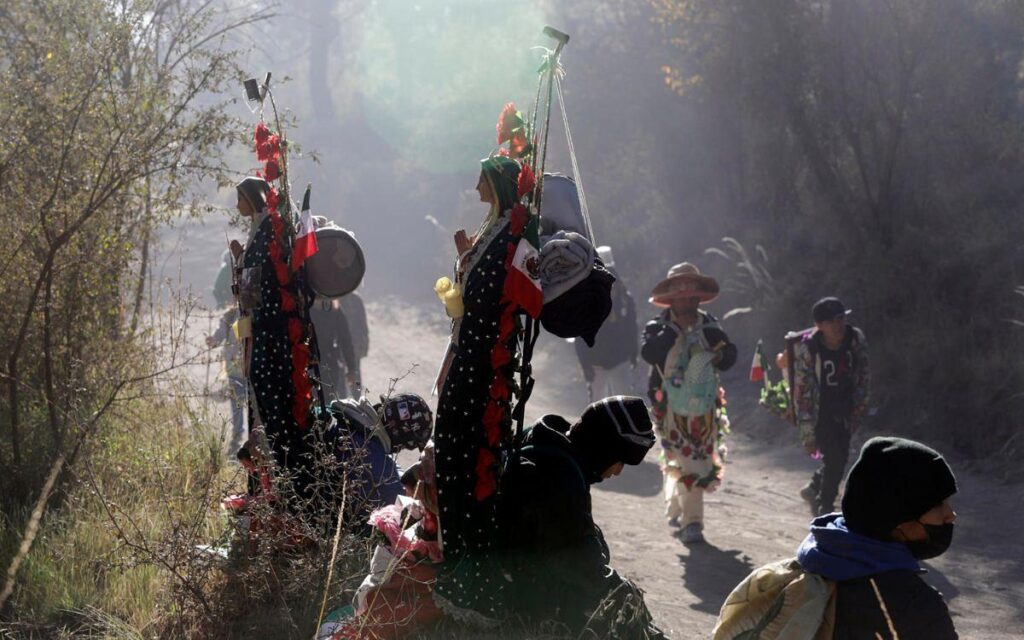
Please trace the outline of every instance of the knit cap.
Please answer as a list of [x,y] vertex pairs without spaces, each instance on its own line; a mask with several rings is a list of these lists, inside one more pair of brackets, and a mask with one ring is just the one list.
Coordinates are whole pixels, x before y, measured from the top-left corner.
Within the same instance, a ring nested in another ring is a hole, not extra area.
[[887,541],[892,530],[901,523],[915,520],[958,491],[956,479],[942,455],[924,444],[907,439],[892,437],[875,437],[866,442],[849,474],[842,503],[842,510],[848,530]]
[[579,421],[569,429],[568,437],[581,461],[584,471],[592,482],[613,465],[619,462],[635,465],[641,462],[655,441],[651,419],[645,403],[641,398],[628,396],[612,396],[593,403],[585,409]]

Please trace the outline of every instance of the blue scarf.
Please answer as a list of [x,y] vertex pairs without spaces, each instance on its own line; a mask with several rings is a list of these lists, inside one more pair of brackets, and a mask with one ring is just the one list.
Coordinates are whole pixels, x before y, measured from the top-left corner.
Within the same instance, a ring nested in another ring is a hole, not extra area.
[[846,581],[895,570],[921,571],[920,566],[905,544],[897,542],[887,542],[849,531],[841,513],[831,513],[812,520],[809,534],[801,544],[797,552],[797,560],[805,571],[817,574],[834,581]]

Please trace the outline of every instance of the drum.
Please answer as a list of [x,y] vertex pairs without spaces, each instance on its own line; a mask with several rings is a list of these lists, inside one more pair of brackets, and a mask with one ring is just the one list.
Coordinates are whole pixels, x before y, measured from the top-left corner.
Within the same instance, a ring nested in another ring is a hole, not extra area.
[[317,228],[316,233],[318,251],[306,261],[307,283],[317,295],[325,297],[338,297],[352,292],[359,286],[365,273],[365,259],[361,248],[351,231],[330,224]]

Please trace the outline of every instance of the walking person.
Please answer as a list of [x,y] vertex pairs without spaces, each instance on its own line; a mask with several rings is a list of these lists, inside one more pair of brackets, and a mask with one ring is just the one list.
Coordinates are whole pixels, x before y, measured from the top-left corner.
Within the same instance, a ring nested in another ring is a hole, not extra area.
[[809,454],[820,453],[822,463],[800,494],[809,504],[814,515],[832,512],[848,458],[851,435],[857,430],[868,409],[870,375],[866,339],[861,329],[846,323],[846,317],[850,312],[837,297],[825,297],[812,306],[815,328],[787,335],[787,350],[781,362],[791,371],[796,419],[800,440]]
[[225,310],[219,321],[217,330],[206,338],[206,346],[211,349],[222,344],[222,355],[224,363],[224,369],[228,382],[227,389],[231,410],[232,435],[229,444],[229,451],[233,455],[241,446],[247,437],[247,429],[245,423],[246,382],[242,364],[242,347],[234,332],[233,326],[239,315],[237,307],[232,306]]
[[720,388],[719,372],[729,369],[736,361],[737,351],[716,319],[698,307],[715,299],[720,287],[713,277],[702,274],[694,264],[684,262],[671,267],[666,278],[653,289],[650,303],[666,309],[647,324],[644,331],[641,355],[651,366],[648,394],[654,405],[657,431],[661,445],[661,462],[665,485],[666,513],[671,526],[682,526],[681,537],[685,543],[703,542],[703,493],[717,488],[722,479],[723,463],[719,453],[720,440],[728,431],[728,421],[724,412],[724,390]]
[[332,397],[342,399],[350,396],[357,399],[361,396],[359,362],[356,353],[352,334],[346,314],[342,310],[342,299],[318,297],[310,309],[310,318],[315,328],[320,356],[320,374],[324,387],[329,390]]
[[611,247],[601,246],[596,249],[605,267],[611,270],[616,279],[611,289],[612,309],[595,337],[593,346],[589,348],[581,338],[574,340],[575,349],[587,385],[589,400],[592,402],[603,397],[632,393],[632,373],[636,366],[639,349],[636,307],[632,296],[614,269],[615,265]]
[[803,631],[799,637],[839,640],[956,640],[958,636],[943,596],[922,579],[920,561],[942,555],[951,544],[956,517],[950,498],[957,492],[957,481],[942,455],[921,443],[896,437],[877,437],[866,442],[849,474],[841,512],[815,518],[795,558],[759,567],[732,592],[721,609],[713,640],[737,640],[754,637],[780,637],[780,629]]

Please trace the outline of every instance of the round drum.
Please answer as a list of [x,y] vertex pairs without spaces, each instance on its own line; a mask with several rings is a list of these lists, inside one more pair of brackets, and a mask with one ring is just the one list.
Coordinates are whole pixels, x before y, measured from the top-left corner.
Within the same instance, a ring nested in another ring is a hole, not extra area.
[[324,226],[316,230],[318,251],[306,261],[307,280],[310,287],[318,296],[337,297],[350,293],[358,287],[365,273],[365,259],[361,248],[351,232],[336,226]]

